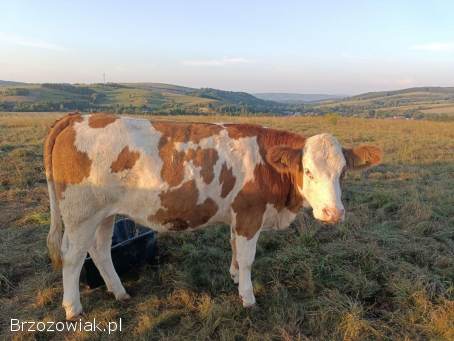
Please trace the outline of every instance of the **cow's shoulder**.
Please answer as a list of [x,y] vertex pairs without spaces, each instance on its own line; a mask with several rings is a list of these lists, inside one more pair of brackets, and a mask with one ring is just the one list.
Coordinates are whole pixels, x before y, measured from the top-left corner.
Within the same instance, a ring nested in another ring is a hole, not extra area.
[[260,148],[263,153],[269,148],[276,145],[285,145],[294,148],[303,148],[306,141],[306,138],[301,135],[283,130],[274,129],[253,124],[224,124],[224,125],[228,132],[228,136],[233,139],[236,139],[250,137],[256,137]]
[[285,146],[295,149],[303,149],[306,141],[304,137],[300,135],[286,131],[263,127],[256,125],[246,125],[234,124],[236,125],[225,125],[229,132],[229,136],[233,138],[256,137],[257,143],[261,154],[264,161],[255,166],[253,179],[244,184],[232,203],[232,208],[236,215],[236,229],[237,233],[249,239],[253,237],[262,226],[266,212],[270,212],[269,208],[278,215],[282,212],[295,214],[302,205],[303,199],[295,185],[301,185],[301,174],[280,174],[267,160],[266,154],[272,147],[279,146]]

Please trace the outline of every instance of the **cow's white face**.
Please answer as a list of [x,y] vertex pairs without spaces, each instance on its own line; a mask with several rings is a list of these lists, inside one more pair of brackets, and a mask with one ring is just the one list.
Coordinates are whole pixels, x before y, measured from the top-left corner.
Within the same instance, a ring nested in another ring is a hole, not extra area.
[[336,223],[344,220],[345,212],[341,197],[340,178],[346,167],[346,162],[339,142],[332,136],[328,134],[320,134],[309,138],[306,143],[302,155],[303,187],[300,191],[304,198],[313,209],[313,214],[315,218],[324,222],[332,223]]
[[267,151],[267,160],[278,172],[290,174],[296,179],[302,179],[302,181],[293,181],[307,204],[313,208],[314,218],[329,223],[336,223],[344,220],[345,212],[341,197],[340,179],[345,171],[366,168],[379,164],[383,155],[379,148],[372,146],[361,146],[350,149],[342,148],[336,138],[329,134],[321,134],[310,137],[306,140],[303,150],[283,145],[273,147]]

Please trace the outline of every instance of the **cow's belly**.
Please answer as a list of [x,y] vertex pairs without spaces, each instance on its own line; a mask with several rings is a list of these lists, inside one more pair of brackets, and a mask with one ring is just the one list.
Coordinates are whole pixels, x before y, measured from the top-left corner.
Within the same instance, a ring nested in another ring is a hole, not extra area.
[[126,215],[140,224],[148,227],[159,232],[171,231],[192,230],[205,227],[212,224],[219,223],[229,224],[231,216],[230,211],[231,203],[238,190],[233,189],[231,194],[225,198],[221,198],[221,188],[218,182],[213,180],[210,184],[206,184],[198,173],[198,169],[186,164],[184,180],[177,186],[171,187],[160,179],[160,167],[152,164],[150,159],[144,157],[136,163],[134,168],[117,174],[113,174],[105,169],[95,168],[90,177],[79,184],[67,186],[61,205],[66,216],[64,220],[72,224],[76,224],[96,214],[107,216],[117,214]]
[[201,228],[218,223],[230,223],[230,204],[231,199],[221,199],[218,197],[195,195],[196,180],[187,180],[177,187],[164,190],[152,188],[144,189],[135,188],[125,189],[120,199],[116,201],[112,209],[112,213],[126,215],[140,224],[148,227],[158,232],[193,230]]

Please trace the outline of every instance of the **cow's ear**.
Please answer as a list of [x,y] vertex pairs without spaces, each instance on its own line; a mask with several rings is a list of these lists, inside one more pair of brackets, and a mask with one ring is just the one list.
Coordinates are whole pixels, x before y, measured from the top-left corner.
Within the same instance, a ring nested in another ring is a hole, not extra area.
[[347,164],[347,168],[351,170],[361,169],[377,165],[382,161],[383,154],[381,149],[374,146],[365,145],[363,146],[355,147],[351,149],[347,149],[343,148],[343,153]]
[[269,164],[271,164],[278,172],[283,173],[287,173],[296,172],[300,170],[302,166],[302,149],[296,149],[283,145],[274,146],[269,149],[266,154],[266,158]]

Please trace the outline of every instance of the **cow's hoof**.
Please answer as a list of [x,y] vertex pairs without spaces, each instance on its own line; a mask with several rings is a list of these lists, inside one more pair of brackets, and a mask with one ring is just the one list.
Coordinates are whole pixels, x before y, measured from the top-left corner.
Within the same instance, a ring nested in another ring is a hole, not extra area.
[[85,318],[86,316],[82,310],[80,313],[76,314],[66,314],[66,321],[78,321]]
[[241,296],[242,302],[244,308],[252,308],[256,303],[255,297],[252,293],[252,295],[247,295]]
[[251,309],[255,307],[256,305],[255,299],[253,302],[247,302],[243,301],[243,307],[249,309]]
[[83,312],[81,304],[79,303],[80,304],[73,305],[67,304],[63,304],[63,306],[65,310],[66,320],[71,321],[78,320],[83,317]]
[[127,293],[126,292],[122,294],[117,297],[116,296],[116,300],[120,301],[121,302],[126,302],[130,300],[131,298],[131,296]]

